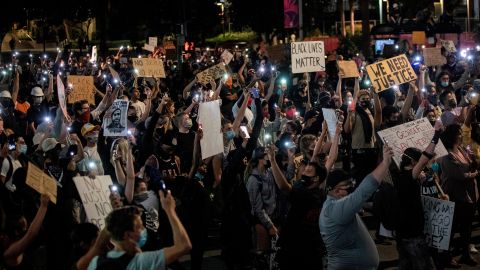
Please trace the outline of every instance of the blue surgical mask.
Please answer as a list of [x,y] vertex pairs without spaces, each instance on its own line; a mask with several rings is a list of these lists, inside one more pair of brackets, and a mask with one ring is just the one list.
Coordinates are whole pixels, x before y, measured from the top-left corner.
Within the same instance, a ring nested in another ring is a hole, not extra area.
[[448,87],[449,83],[449,81],[441,81],[441,86],[444,87]]
[[19,152],[23,154],[26,154],[28,149],[28,146],[24,144],[22,145],[21,146]]
[[232,130],[230,130],[226,132],[226,136],[227,140],[231,140],[235,138],[235,132]]
[[199,172],[198,171],[195,175],[195,176],[199,181],[203,181],[204,176]]
[[144,228],[141,233],[139,238],[137,242],[138,246],[141,248],[146,244],[148,237],[147,231],[146,228]]

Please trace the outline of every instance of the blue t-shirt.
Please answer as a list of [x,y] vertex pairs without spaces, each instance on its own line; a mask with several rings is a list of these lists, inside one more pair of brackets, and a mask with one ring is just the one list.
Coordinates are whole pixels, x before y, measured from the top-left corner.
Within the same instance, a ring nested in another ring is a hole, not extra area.
[[[127,267],[127,270],[162,270],[166,269],[166,265],[165,261],[164,250],[162,249],[160,250],[137,253],[130,262]],[[109,251],[107,254],[107,258],[118,258],[125,254],[125,252],[117,251]],[[97,268],[97,264],[98,256],[93,258],[88,267],[88,270],[94,270]]]

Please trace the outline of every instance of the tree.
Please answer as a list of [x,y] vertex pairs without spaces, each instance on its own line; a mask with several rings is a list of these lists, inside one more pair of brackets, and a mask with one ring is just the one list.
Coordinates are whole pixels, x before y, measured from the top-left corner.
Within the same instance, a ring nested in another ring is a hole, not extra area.
[[344,2],[343,0],[339,0],[337,3],[337,10],[340,14],[341,24],[342,36],[345,37],[346,35],[346,26],[344,8]]
[[351,35],[353,36],[355,33],[355,8],[354,6],[356,1],[354,0],[349,0],[350,15],[350,19]]

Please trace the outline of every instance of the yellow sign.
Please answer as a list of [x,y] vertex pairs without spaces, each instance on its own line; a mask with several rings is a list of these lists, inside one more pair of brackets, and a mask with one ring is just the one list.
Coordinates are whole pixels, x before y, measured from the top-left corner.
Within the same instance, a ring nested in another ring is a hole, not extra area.
[[220,63],[207,69],[197,74],[196,76],[199,83],[205,84],[209,83],[209,82],[219,78],[225,74],[226,73],[226,69],[224,63]]
[[398,56],[374,63],[365,67],[371,82],[376,92],[380,92],[385,90],[395,85],[399,86],[398,85],[412,81],[418,79],[406,56],[403,54]]
[[136,70],[136,75],[139,77],[147,77],[162,78],[166,78],[163,62],[159,59],[149,58],[132,58],[133,62],[133,65]]
[[73,90],[69,93],[68,98],[68,104],[74,103],[81,100],[87,100],[91,104],[95,104],[94,96],[95,92],[94,82],[92,76],[86,76],[68,75],[67,79],[69,86],[71,83]]
[[56,180],[51,177],[43,172],[40,168],[36,167],[33,163],[29,162],[28,167],[26,179],[26,184],[41,194],[45,194],[49,196],[50,199],[55,205],[57,201],[57,184]]
[[412,34],[412,43],[415,44],[424,45],[426,42],[426,35],[424,31],[413,31]]
[[352,60],[353,61],[338,61],[339,72],[339,76],[342,78],[358,78],[359,76],[358,68],[356,63]]

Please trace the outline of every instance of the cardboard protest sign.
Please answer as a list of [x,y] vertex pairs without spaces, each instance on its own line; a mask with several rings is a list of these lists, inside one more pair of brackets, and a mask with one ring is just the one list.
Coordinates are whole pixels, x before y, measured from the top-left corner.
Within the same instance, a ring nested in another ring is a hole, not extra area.
[[427,243],[432,247],[444,250],[448,250],[449,248],[450,237],[452,228],[453,219],[455,206],[454,202],[442,200],[427,196],[422,196],[422,201],[425,220],[424,227],[424,232]]
[[137,76],[140,77],[147,77],[164,78],[166,77],[164,68],[163,63],[160,59],[146,58],[132,58],[134,68],[139,72],[136,72]]
[[155,47],[157,47],[158,43],[158,38],[156,37],[149,37],[149,40],[148,45]]
[[67,111],[66,104],[65,88],[61,78],[60,75],[57,75],[57,92],[59,103],[60,106],[65,118],[69,120],[70,120],[70,117]]
[[440,41],[442,46],[443,47],[449,52],[456,52],[456,48],[454,42],[451,40],[442,40]]
[[102,123],[104,130],[104,136],[110,137],[123,136],[127,136],[128,134],[127,118],[128,106],[128,101],[118,99],[113,102],[111,107],[106,112]]
[[154,52],[155,50],[155,46],[153,46],[149,44],[147,44],[145,43],[143,48],[141,48],[147,51]]
[[45,173],[39,168],[29,161],[28,166],[26,180],[26,184],[41,194],[45,194],[49,196],[51,203],[52,201],[55,205],[57,201],[57,183],[55,179]]
[[306,42],[291,42],[291,59],[292,73],[300,73],[321,71],[325,71],[325,58],[324,41],[308,41]]
[[429,66],[433,66],[442,65],[446,64],[446,59],[441,53],[441,48],[424,48],[423,50],[423,54],[425,65]]
[[222,54],[221,55],[221,59],[223,59],[224,63],[228,65],[231,61],[233,58],[233,54],[228,51],[229,50],[224,50]]
[[221,77],[227,72],[224,63],[220,63],[218,64],[198,73],[196,76],[199,83],[206,84],[212,81]]
[[327,126],[330,137],[331,138],[333,139],[335,135],[336,131],[337,120],[337,116],[335,110],[333,109],[322,108],[323,116],[327,124]]
[[92,46],[92,55],[90,60],[92,63],[96,63],[97,61],[98,54],[97,53],[97,46]]
[[91,104],[95,104],[94,93],[95,95],[95,90],[93,78],[92,76],[86,76],[69,75],[67,78],[67,82],[72,85],[72,90],[69,94],[67,100],[69,104],[74,103],[81,100],[87,100]]
[[342,78],[357,78],[361,75],[359,75],[358,67],[355,61],[351,60],[353,61],[338,61],[339,72],[339,76]]
[[215,101],[200,103],[199,108],[199,122],[202,126],[203,133],[203,137],[200,142],[201,147],[202,159],[210,157],[220,153],[223,153],[224,149],[223,138],[223,134],[221,131],[221,118],[220,105],[218,100]]
[[112,210],[112,208],[109,197],[111,193],[109,187],[112,183],[111,177],[108,174],[103,176],[97,176],[94,178],[83,176],[74,177],[73,179],[83,204],[86,214],[88,222],[95,224],[102,230],[105,226],[105,218]]
[[368,65],[366,67],[367,72],[371,82],[376,92],[380,92],[389,88],[394,85],[398,85],[412,81],[418,79],[407,57],[403,53],[402,55],[391,58]]
[[422,45],[426,43],[426,35],[424,31],[413,31],[412,34],[412,44],[417,44]]
[[[405,149],[411,147],[419,148],[422,152],[430,143],[435,131],[427,118],[422,118],[417,120],[392,127],[378,132],[379,137],[393,149],[394,153],[393,158],[398,167],[400,165],[401,157]],[[436,159],[449,154],[441,141],[439,141],[435,149]]]

